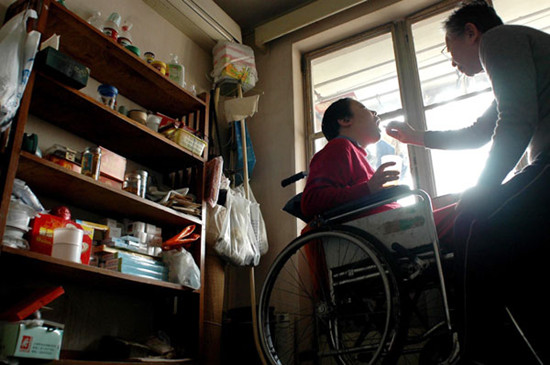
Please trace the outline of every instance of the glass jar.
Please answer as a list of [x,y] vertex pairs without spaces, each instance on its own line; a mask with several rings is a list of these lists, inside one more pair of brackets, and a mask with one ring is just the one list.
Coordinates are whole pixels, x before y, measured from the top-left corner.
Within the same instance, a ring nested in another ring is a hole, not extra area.
[[85,175],[93,178],[98,181],[100,175],[101,153],[101,147],[89,147],[85,149],[82,155],[81,169],[81,173]]
[[100,97],[99,100],[105,105],[112,109],[115,109],[117,94],[118,96],[118,89],[113,86],[105,84],[101,84],[98,88],[98,92]]
[[124,183],[123,184],[123,190],[127,191],[136,195],[141,196],[141,176],[138,172],[134,172],[126,174]]

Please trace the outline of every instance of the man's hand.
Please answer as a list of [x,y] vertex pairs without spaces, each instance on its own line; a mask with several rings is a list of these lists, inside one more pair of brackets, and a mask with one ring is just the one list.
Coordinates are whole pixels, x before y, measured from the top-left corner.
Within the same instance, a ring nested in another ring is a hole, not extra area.
[[374,193],[381,190],[385,188],[385,184],[392,181],[398,180],[400,172],[395,170],[384,170],[389,167],[397,164],[394,162],[388,162],[381,165],[380,166],[368,182],[368,186],[371,193]]
[[413,129],[411,126],[406,123],[402,122],[392,121],[387,125],[386,129],[386,133],[390,136],[404,143],[417,145],[424,146],[424,133]]

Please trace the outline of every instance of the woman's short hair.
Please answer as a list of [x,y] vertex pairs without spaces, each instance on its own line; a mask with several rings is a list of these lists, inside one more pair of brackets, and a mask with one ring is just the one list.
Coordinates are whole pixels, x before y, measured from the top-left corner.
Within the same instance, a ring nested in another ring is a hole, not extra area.
[[329,141],[339,135],[340,127],[338,120],[345,119],[353,117],[353,112],[352,114],[350,103],[352,99],[348,98],[342,98],[331,104],[326,110],[323,117],[322,122],[322,131],[325,137]]
[[444,28],[446,32],[456,36],[461,36],[464,32],[466,23],[473,23],[481,33],[484,33],[490,29],[503,24],[502,20],[496,13],[493,7],[489,6],[484,0],[475,0],[464,4],[459,8],[453,12],[443,24]]

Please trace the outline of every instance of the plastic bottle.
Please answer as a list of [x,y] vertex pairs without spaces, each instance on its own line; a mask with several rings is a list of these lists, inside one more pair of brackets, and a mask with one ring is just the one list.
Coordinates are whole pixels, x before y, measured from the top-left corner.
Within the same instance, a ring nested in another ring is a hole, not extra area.
[[131,36],[130,31],[133,25],[134,24],[125,21],[121,27],[121,31],[118,37],[118,43],[126,47],[127,46],[132,45],[132,40]]
[[107,19],[103,25],[102,30],[104,34],[105,34],[116,41],[117,41],[118,37],[121,18],[119,14],[115,12],[113,12]]
[[95,11],[91,17],[87,20],[89,24],[100,30],[102,30],[102,27],[103,23],[101,19],[101,12],[99,11]]
[[171,58],[172,58],[170,62],[167,66],[168,70],[169,78],[177,84],[182,87],[186,86],[185,85],[185,70],[183,66],[184,65],[179,64],[178,61],[178,56],[174,54],[170,54]]

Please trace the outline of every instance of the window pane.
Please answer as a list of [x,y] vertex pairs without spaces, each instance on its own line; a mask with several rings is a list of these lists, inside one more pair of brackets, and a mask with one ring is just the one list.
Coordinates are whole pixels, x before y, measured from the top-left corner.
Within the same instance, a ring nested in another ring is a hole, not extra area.
[[[470,187],[474,186],[485,164],[491,144],[489,143],[478,149],[448,151],[440,150],[431,150],[432,161],[435,177],[437,196],[452,193],[459,193]],[[457,129],[469,126],[487,109],[493,100],[492,92],[487,92],[459,101],[452,102],[442,106],[426,111],[426,115],[428,130],[444,130]]]
[[404,185],[408,185],[409,187],[413,187],[407,145],[399,142],[395,139],[385,134],[385,125],[391,121],[397,121],[404,122],[404,115],[393,116],[391,119],[386,119],[381,115],[381,140],[375,144],[367,146],[368,160],[369,162],[374,169],[378,169],[381,164],[381,158],[385,155],[397,155],[401,157],[402,162],[400,178],[398,184]]
[[328,142],[326,139],[327,138],[321,137],[323,138],[319,138],[315,139],[314,144],[314,153],[316,153],[322,149]]
[[513,24],[524,25],[548,32],[550,32],[550,4],[548,1],[534,0],[524,0],[520,1],[514,0],[492,0],[496,11],[505,23]]
[[368,108],[381,114],[401,108],[401,103],[391,33],[371,38],[312,60],[311,66],[312,90],[315,117],[314,132],[320,131],[322,116],[327,107],[334,101],[343,97],[351,97],[361,102]]

